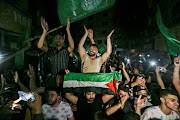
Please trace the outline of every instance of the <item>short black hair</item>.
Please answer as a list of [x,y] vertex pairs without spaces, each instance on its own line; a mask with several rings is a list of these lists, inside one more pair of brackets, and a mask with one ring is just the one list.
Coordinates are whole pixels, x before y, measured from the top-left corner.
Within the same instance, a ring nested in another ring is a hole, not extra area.
[[140,120],[140,116],[136,113],[132,111],[125,113],[124,118],[123,116],[123,120]]
[[118,87],[118,94],[120,90],[124,90],[122,91],[127,92],[129,93],[129,88],[126,87],[125,84],[120,84]]
[[95,46],[98,50],[98,46],[95,44],[91,44],[90,47],[93,46]]
[[165,89],[161,89],[160,92],[160,97],[168,96],[169,94],[172,95],[179,97],[177,92],[173,90]]
[[107,116],[105,112],[103,111],[99,111],[95,112],[92,116],[92,120],[107,120]]
[[49,91],[55,91],[59,97],[60,95],[60,90],[56,87],[47,87],[46,92],[48,95]]

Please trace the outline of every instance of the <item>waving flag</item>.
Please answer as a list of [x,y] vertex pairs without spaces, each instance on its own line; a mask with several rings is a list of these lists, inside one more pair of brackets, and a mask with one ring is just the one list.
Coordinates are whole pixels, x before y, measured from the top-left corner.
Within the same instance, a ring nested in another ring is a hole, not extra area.
[[116,0],[57,0],[57,8],[58,16],[62,26],[66,25],[68,15],[70,18],[72,23],[76,21],[80,20],[91,15],[104,10],[113,6],[115,1]]
[[157,10],[156,21],[159,29],[164,36],[165,36],[166,40],[167,48],[170,54],[174,55],[175,56],[178,54],[176,53],[180,53],[180,41],[176,39],[176,36],[164,25],[161,15],[160,7],[158,5]]
[[114,71],[116,72],[106,73],[73,73],[71,72],[65,75],[64,78],[63,88],[67,90],[71,88],[75,91],[76,91],[77,93],[76,88],[84,88],[79,90],[77,91],[79,92],[84,92],[84,90],[88,89],[93,88],[95,89],[97,93],[105,93],[112,94],[116,93],[116,86],[115,86],[118,81],[120,81],[120,80],[122,76],[118,71]]

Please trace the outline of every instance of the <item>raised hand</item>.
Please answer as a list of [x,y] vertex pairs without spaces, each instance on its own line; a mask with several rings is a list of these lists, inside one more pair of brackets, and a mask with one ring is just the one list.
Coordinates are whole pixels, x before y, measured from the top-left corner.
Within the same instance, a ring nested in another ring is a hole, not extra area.
[[67,22],[66,31],[70,31],[70,20],[68,15]]
[[27,74],[29,77],[30,78],[35,78],[35,74],[33,66],[32,67],[29,63],[29,69],[27,73]]
[[121,104],[121,109],[123,109],[125,104],[125,103],[129,97],[128,93],[126,92],[124,96],[123,94],[123,98],[122,96],[120,102]]
[[77,106],[72,104],[71,102],[70,107],[71,105],[71,109],[73,112],[77,111]]
[[108,34],[107,38],[110,38],[114,31],[114,28],[109,35]]
[[124,63],[125,62],[122,62],[123,69],[124,71],[126,67]]
[[66,74],[67,74],[71,72],[67,69],[66,71],[65,69]]
[[177,68],[179,66],[180,68],[180,59],[177,57],[175,57],[174,60],[174,64]]
[[113,70],[111,66],[108,67],[110,67],[110,71],[113,72]]
[[87,34],[88,36],[89,32],[84,24],[85,34]]
[[27,102],[28,106],[30,106],[32,109],[33,114],[41,114],[41,108],[42,102],[42,98],[39,94],[38,96],[38,93],[33,93],[35,94],[34,97],[35,95],[35,100],[33,101],[32,102],[30,98]]
[[88,29],[88,34],[89,32],[88,36],[91,40],[93,37],[93,30],[92,29]]
[[14,77],[15,83],[18,83],[19,81],[19,76],[17,71],[15,71],[15,73]]
[[3,87],[6,85],[6,80],[3,75],[2,73],[1,76],[1,83]]
[[41,17],[41,25],[43,29],[43,30],[47,32],[49,28],[48,25],[48,23],[46,22],[44,17]]
[[157,65],[155,71],[157,73],[161,72],[160,71],[160,69]]
[[146,105],[147,99],[145,96],[143,99],[141,99],[142,95],[140,95],[137,100],[136,105],[140,107]]

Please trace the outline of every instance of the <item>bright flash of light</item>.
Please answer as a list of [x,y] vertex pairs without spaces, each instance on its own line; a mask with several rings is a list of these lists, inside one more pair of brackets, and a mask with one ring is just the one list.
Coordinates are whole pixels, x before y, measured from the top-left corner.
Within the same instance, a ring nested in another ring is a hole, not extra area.
[[0,54],[0,60],[3,59],[3,55]]
[[130,59],[127,59],[128,64],[130,61]]
[[148,57],[150,57],[149,53],[147,56]]
[[152,61],[153,62],[150,62],[151,67],[152,66],[156,65],[156,62]]
[[11,106],[11,109],[14,110],[16,108],[20,108],[22,107],[18,104],[16,104],[22,100],[22,98],[20,98],[14,101],[13,102]]

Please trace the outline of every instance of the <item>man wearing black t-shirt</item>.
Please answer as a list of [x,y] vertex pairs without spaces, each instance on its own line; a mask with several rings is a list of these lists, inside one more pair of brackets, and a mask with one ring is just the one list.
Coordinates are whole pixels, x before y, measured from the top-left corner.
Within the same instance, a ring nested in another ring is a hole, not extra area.
[[94,91],[90,90],[88,92],[84,93],[84,96],[82,97],[78,97],[70,93],[65,93],[66,98],[74,104],[76,104],[77,108],[77,118],[74,119],[81,120],[91,120],[91,118],[95,112],[100,111],[102,111],[102,107],[104,103],[108,102],[110,99],[114,97],[114,95],[107,95],[107,94],[102,96],[100,95],[96,95],[96,93]]

